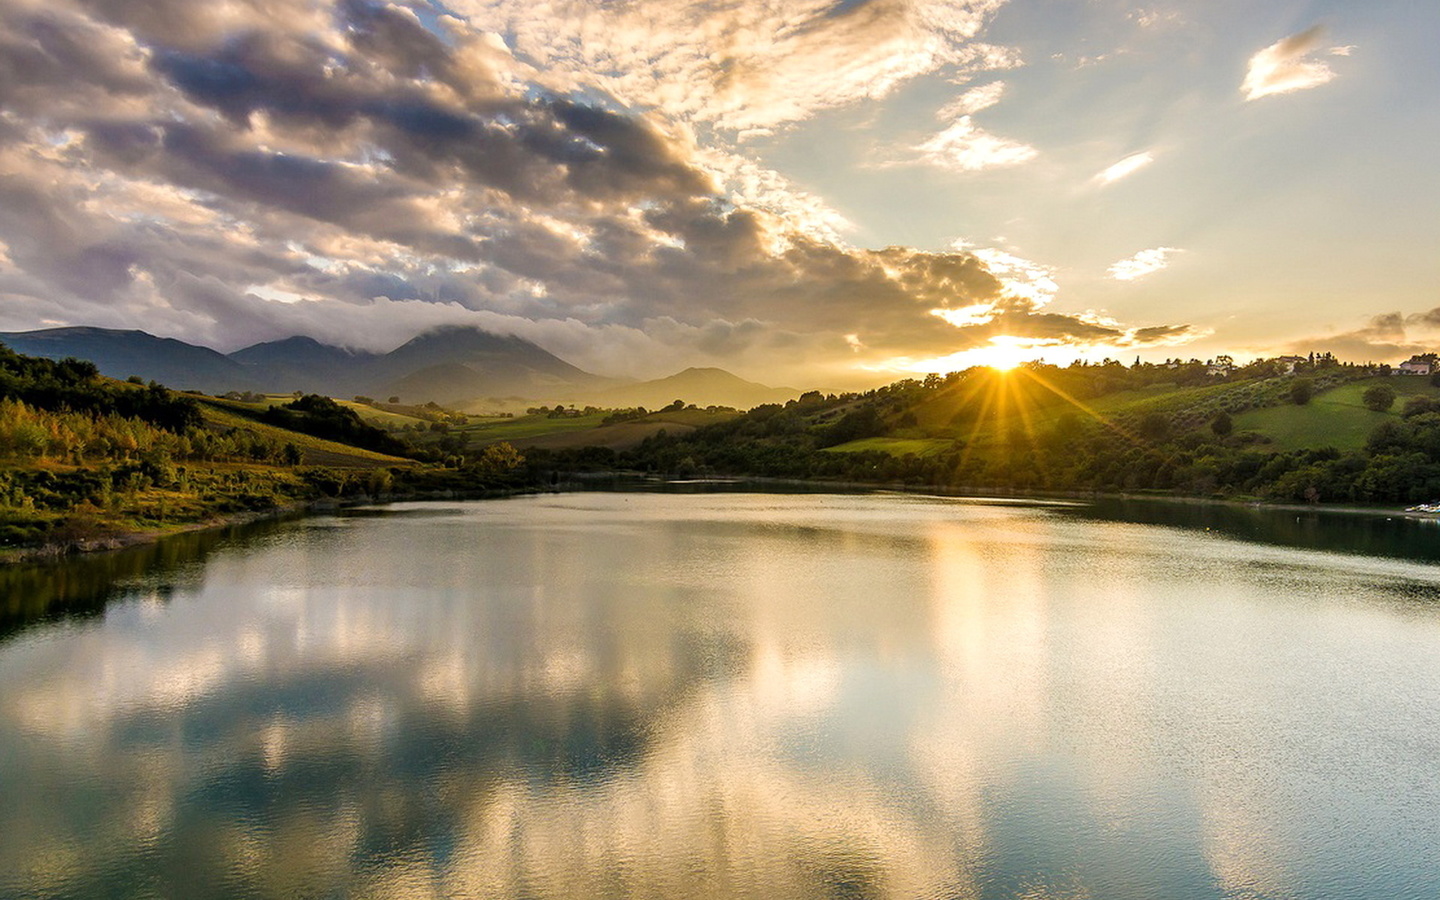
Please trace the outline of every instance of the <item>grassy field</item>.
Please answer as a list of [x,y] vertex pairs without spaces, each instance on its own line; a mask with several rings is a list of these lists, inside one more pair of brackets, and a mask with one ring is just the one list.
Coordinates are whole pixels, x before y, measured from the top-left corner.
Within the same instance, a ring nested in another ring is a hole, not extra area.
[[827,448],[823,452],[844,452],[881,451],[897,457],[912,454],[922,457],[933,455],[954,446],[954,441],[943,439],[916,439],[873,437],[853,441]]
[[587,416],[551,418],[545,415],[530,415],[484,420],[475,424],[452,429],[452,433],[464,434],[471,443],[485,445],[506,441],[512,443],[546,435],[595,429],[601,425],[606,413],[597,413]]
[[739,414],[734,412],[710,412],[700,409],[683,409],[652,413],[644,418],[608,425],[601,424],[609,412],[601,412],[587,416],[550,418],[544,415],[530,415],[512,418],[490,419],[452,431],[466,436],[473,445],[481,446],[506,441],[517,447],[541,447],[555,449],[588,446],[600,446],[623,449],[637,445],[645,438],[664,430],[671,436],[686,433],[700,426],[728,420]]
[[[1314,449],[1333,447],[1342,451],[1360,449],[1373,429],[1382,421],[1397,419],[1407,399],[1414,396],[1440,397],[1440,389],[1430,386],[1427,378],[1406,376],[1381,376],[1348,383],[1317,395],[1305,406],[1287,405],[1248,411],[1234,417],[1234,431],[1254,431],[1270,439],[1277,450]],[[1365,408],[1362,398],[1364,391],[1377,384],[1389,385],[1397,392],[1397,400],[1389,412],[1376,412]]]
[[694,430],[694,426],[671,422],[671,423],[643,420],[606,425],[584,431],[557,432],[518,441],[516,446],[522,448],[565,449],[590,446],[605,447],[614,450],[622,450],[636,447],[646,438],[656,435],[663,431],[672,436],[684,435]]
[[[353,411],[364,421],[370,424],[386,428],[393,428],[399,426],[408,426],[416,424],[429,425],[428,421],[422,418],[384,409],[350,400],[337,400],[338,404]],[[286,402],[290,399],[287,395]]]
[[221,399],[197,398],[207,426],[221,430],[235,428],[254,433],[280,441],[293,443],[301,449],[303,464],[360,468],[373,468],[397,465],[414,465],[413,461],[334,442],[273,426],[253,418],[265,406]]

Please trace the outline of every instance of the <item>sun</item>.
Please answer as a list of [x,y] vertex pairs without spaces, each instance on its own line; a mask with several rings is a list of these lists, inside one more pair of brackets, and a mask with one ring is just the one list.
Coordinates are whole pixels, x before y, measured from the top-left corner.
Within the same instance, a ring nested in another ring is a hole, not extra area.
[[1036,359],[1038,355],[1038,349],[1031,340],[1005,335],[999,335],[991,338],[988,345],[966,351],[965,355],[971,364],[985,366],[1003,372],[1007,372],[1026,362]]
[[1007,373],[1022,365],[1042,359],[1045,350],[1055,350],[1055,341],[1009,335],[994,335],[983,345],[955,352],[942,357],[916,359],[908,357],[897,357],[878,364],[857,366],[866,370],[914,374],[957,372],[974,367],[987,367],[998,372]]

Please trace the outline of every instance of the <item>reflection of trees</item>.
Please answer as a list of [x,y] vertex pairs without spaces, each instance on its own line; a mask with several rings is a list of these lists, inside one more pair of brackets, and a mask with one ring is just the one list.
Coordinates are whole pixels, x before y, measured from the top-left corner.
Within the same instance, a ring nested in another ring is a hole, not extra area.
[[1105,499],[1089,504],[1065,507],[1062,514],[1111,521],[1161,525],[1216,532],[1239,539],[1292,548],[1440,562],[1440,524],[1435,521],[1329,511],[1304,511],[1232,504]]
[[0,639],[33,623],[72,617],[84,618],[99,614],[108,602],[133,594],[142,580],[147,590],[165,597],[197,572],[192,567],[220,547],[251,540],[280,527],[276,521],[268,521],[175,535],[156,542],[115,551],[68,557],[45,563],[25,563],[0,568]]

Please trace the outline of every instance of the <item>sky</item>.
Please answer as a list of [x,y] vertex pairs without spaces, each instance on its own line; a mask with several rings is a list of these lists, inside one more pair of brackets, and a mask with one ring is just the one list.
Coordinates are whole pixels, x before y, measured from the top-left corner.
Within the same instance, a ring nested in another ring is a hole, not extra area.
[[349,347],[384,351],[437,324],[468,324],[525,337],[579,366],[604,375],[658,378],[690,365],[717,365],[769,383],[847,387],[985,363],[1259,355],[1329,350],[1346,359],[1395,362],[1440,344],[1440,4],[1423,0],[1200,0],[1138,4],[1113,0],[455,0],[389,4],[364,0],[0,0],[0,331],[76,325],[140,329],[226,350],[300,333]]

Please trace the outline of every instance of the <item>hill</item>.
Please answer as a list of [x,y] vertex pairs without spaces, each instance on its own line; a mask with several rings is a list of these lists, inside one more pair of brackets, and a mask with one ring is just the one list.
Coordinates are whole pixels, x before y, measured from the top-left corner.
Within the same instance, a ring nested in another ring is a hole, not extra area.
[[351,411],[322,398],[307,398],[273,409],[171,391],[155,382],[143,386],[104,377],[91,362],[30,357],[0,346],[0,550],[37,545],[104,547],[142,535],[155,535],[236,516],[282,509],[321,497],[388,489],[398,476],[416,469],[417,462],[329,438],[339,434],[408,453],[410,449],[385,433],[362,423]]
[[668,377],[610,389],[585,399],[598,406],[613,408],[642,407],[653,409],[666,406],[678,399],[700,407],[723,406],[744,410],[767,403],[783,403],[798,396],[800,391],[789,388],[773,388],[759,383],[748,381],[720,368],[699,368],[691,367]]
[[[808,394],[785,404],[765,404],[724,422],[649,437],[617,450],[596,428],[526,452],[532,467],[623,468],[655,473],[810,478],[1006,492],[1139,492],[1277,500],[1402,505],[1440,498],[1440,392],[1417,378],[1377,375],[1324,354],[1294,367],[1291,360],[1260,360],[1239,369],[1216,372],[1204,363],[1124,366],[1114,361],[1061,368],[1034,363],[1006,373],[982,368],[890,384],[872,391],[831,397]],[[1402,396],[1394,409],[1379,413],[1355,405],[1367,387],[1384,383]]]
[[449,432],[470,448],[504,442],[520,449],[570,449],[601,447],[613,450],[628,450],[657,435],[686,435],[701,427],[727,421],[739,415],[732,409],[675,408],[671,407],[642,415],[593,411],[587,414],[561,416],[533,413],[525,416],[480,422]]
[[[1431,386],[1425,377],[1378,376],[1344,384],[1318,394],[1303,406],[1291,404],[1252,410],[1235,417],[1234,426],[1237,431],[1259,433],[1277,450],[1315,450],[1331,447],[1345,452],[1362,449],[1374,431],[1381,423],[1402,421],[1406,401],[1416,397],[1440,398],[1440,388]],[[1392,409],[1382,412],[1367,408],[1361,398],[1366,389],[1382,383],[1396,391],[1397,399]]]

